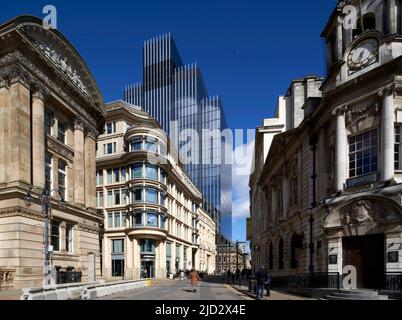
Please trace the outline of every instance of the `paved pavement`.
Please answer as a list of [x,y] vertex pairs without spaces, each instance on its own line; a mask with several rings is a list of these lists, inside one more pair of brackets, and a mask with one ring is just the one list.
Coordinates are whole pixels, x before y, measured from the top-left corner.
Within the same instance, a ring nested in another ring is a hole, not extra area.
[[[282,300],[280,301],[287,300],[311,300],[311,299],[304,297],[299,296],[280,291],[272,290],[270,291],[270,295],[269,297],[265,296],[265,290],[264,292],[264,296],[261,300],[273,300],[271,301],[278,300]],[[249,292],[249,288],[248,287],[243,285],[239,287],[238,285],[232,285],[232,288],[237,290],[242,293],[254,299],[255,301],[255,294]]]
[[225,284],[222,280],[214,278],[204,278],[198,285],[197,293],[192,293],[192,288],[188,279],[182,280],[156,281],[152,283],[151,287],[139,289],[129,292],[117,294],[99,299],[100,300],[251,300],[251,298],[245,294],[233,288],[229,285]]

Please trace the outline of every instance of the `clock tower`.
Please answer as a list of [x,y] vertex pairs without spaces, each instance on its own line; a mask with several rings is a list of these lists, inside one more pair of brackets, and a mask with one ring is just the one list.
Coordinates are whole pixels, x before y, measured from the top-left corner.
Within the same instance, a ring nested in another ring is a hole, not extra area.
[[355,79],[402,56],[402,28],[401,1],[393,0],[351,0],[347,1],[339,1],[335,10],[329,20],[322,33],[322,37],[325,39],[327,54],[327,79],[323,86],[323,92],[329,92],[337,87]]

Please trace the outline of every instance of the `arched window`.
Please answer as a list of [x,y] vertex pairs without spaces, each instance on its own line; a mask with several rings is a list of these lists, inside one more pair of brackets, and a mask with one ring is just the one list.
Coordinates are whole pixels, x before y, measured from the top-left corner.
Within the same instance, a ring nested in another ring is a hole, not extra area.
[[281,238],[279,242],[278,251],[279,262],[278,266],[280,270],[283,270],[284,268],[284,240]]

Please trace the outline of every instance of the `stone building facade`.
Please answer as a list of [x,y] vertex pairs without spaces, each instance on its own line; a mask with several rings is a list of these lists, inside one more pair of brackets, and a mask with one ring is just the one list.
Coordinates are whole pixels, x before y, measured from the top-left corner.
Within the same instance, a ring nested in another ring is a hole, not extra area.
[[186,173],[175,149],[156,120],[138,107],[122,101],[108,103],[105,131],[98,139],[97,164],[97,208],[104,215],[105,227],[102,247],[103,251],[103,276],[108,279],[166,278],[169,274],[193,268],[213,273],[216,251],[215,241],[216,233],[215,225],[202,208],[202,195],[192,182]]
[[[40,195],[46,186],[53,190],[51,200],[49,241],[52,246],[51,265],[61,271],[66,270],[82,272],[82,281],[91,281],[100,275],[99,250],[99,225],[103,217],[97,214],[95,207],[95,175],[96,169],[95,150],[98,133],[103,127],[105,112],[103,99],[89,70],[75,49],[59,31],[43,28],[42,20],[29,16],[22,16],[0,26],[0,270],[8,270],[8,288],[43,286],[44,274],[44,219]],[[24,200],[30,189],[33,201],[29,204]],[[65,209],[58,205],[62,196],[66,201]]]
[[[322,34],[327,43],[327,76],[320,89],[323,98],[307,98],[302,107],[304,114],[301,123],[274,137],[266,158],[257,160],[263,163],[262,169],[251,176],[251,213],[253,221],[253,243],[260,246],[260,250],[253,254],[254,265],[266,264],[275,276],[293,275],[313,271],[343,274],[344,266],[355,266],[357,273],[357,286],[361,288],[392,288],[402,271],[402,211],[401,202],[402,182],[400,138],[402,120],[401,75],[402,48],[399,43],[402,38],[401,2],[394,1],[362,1],[361,8],[358,1],[340,1],[330,18]],[[358,13],[356,28],[345,28],[345,5],[354,5]],[[262,144],[256,144],[256,154],[262,154]],[[261,223],[260,235],[257,227]]]

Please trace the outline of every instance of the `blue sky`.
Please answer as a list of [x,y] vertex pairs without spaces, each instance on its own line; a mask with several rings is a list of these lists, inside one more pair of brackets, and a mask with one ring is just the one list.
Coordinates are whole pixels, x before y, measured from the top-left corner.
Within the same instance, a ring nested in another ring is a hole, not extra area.
[[[168,32],[172,33],[185,63],[197,62],[201,68],[209,93],[221,95],[230,128],[254,128],[262,123],[262,119],[273,115],[277,97],[285,92],[291,80],[309,74],[325,75],[324,63],[325,51],[320,34],[337,1],[333,0],[286,1],[248,0],[210,0],[196,1],[192,0],[102,1],[43,1],[21,0],[2,3],[0,13],[0,23],[22,14],[31,14],[42,17],[42,8],[48,4],[56,5],[58,12],[58,28],[74,45],[87,63],[97,81],[106,101],[122,99],[124,85],[141,80],[142,46],[144,40]],[[243,204],[233,221],[233,239],[245,240],[245,217],[248,213]],[[247,177],[236,178],[235,204],[248,202]]]

